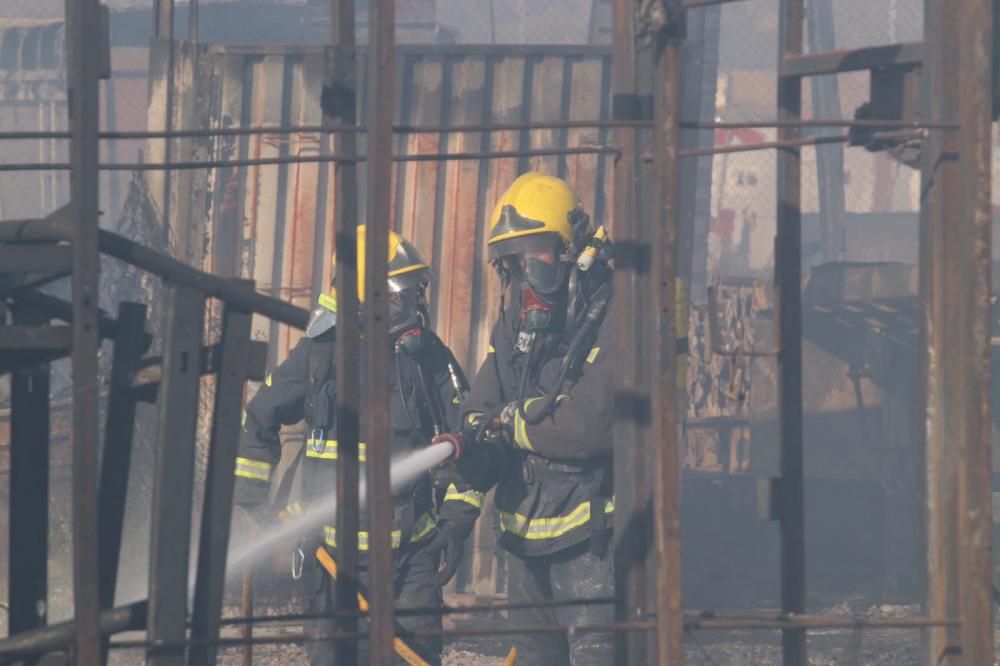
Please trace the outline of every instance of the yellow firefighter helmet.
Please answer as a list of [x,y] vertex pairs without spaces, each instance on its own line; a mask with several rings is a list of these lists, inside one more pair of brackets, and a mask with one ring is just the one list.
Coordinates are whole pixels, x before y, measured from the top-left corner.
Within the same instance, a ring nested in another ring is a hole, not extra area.
[[488,244],[490,260],[495,260],[500,257],[519,253],[537,248],[540,243],[546,244],[558,239],[565,253],[575,256],[582,250],[581,241],[591,234],[589,220],[579,199],[570,186],[562,179],[537,172],[528,172],[518,177],[505,192],[497,203],[492,216]]
[[[388,285],[390,292],[398,293],[411,287],[423,286],[430,282],[432,278],[430,267],[421,257],[414,245],[397,233],[390,229],[388,247]],[[335,326],[337,307],[336,289],[334,285],[329,292],[319,296],[318,303],[319,307],[313,314],[307,333],[311,337],[315,337]],[[357,291],[359,303],[364,303],[366,271],[365,259],[366,237],[365,225],[358,225],[357,230],[357,266],[358,270]],[[333,280],[335,285],[336,267],[336,256],[331,260]]]

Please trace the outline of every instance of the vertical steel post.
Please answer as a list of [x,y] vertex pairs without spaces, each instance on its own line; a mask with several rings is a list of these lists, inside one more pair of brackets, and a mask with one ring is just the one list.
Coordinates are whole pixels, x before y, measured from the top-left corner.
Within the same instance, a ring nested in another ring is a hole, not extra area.
[[187,39],[192,45],[196,45],[198,41],[199,15],[200,4],[198,0],[188,0],[188,26]]
[[[208,458],[192,618],[191,637],[196,644],[189,653],[189,663],[195,666],[216,664],[217,647],[214,641],[218,639],[226,579],[226,566],[235,480],[234,471],[241,429],[240,422],[251,342],[251,314],[226,303],[222,314],[221,352],[215,387],[215,398],[212,416],[212,432]],[[246,282],[253,289],[253,281]]]
[[[184,664],[186,649],[175,645],[185,640],[188,614],[188,570],[195,455],[195,440],[199,406],[200,362],[204,316],[204,294],[193,288],[168,285],[165,290],[166,301],[163,364],[158,396],[158,419],[153,478],[147,635],[151,643],[147,656],[149,666],[171,666]],[[160,647],[169,643],[176,647]]]
[[[10,466],[9,496],[10,500],[8,589],[9,605],[9,635],[45,626],[47,615],[48,518],[50,419],[49,403],[50,365],[45,362],[14,371],[11,377]],[[48,324],[48,319],[26,305],[14,303],[14,324],[35,325]],[[43,352],[36,352],[41,360]],[[38,663],[32,659],[26,663]]]
[[365,263],[365,334],[364,431],[368,446],[366,470],[369,525],[370,620],[371,630],[369,642],[371,666],[389,666],[395,663],[394,644],[394,561],[391,545],[393,510],[389,471],[391,448],[389,437],[389,363],[391,350],[388,334],[387,247],[392,218],[391,197],[386,194],[391,186],[392,126],[393,121],[395,74],[394,30],[395,0],[370,0],[367,78],[368,93],[367,138],[367,203]]
[[[168,58],[166,78],[164,132],[171,132],[173,128],[176,55],[174,35],[174,0],[154,0],[154,39],[167,42],[167,50]],[[169,168],[163,171],[163,194],[162,205],[163,227],[162,246],[164,251],[169,253],[171,207],[170,202],[172,173]],[[167,138],[164,141],[164,162],[169,164],[172,158],[173,139]]]
[[[241,615],[248,618],[253,616],[254,605],[253,598],[253,570],[252,565],[248,564],[242,573],[241,580]],[[245,641],[241,651],[241,660],[242,666],[252,666],[253,660],[253,622],[247,621],[242,628],[242,637]]]
[[[616,605],[616,620],[623,622],[645,619],[647,612],[647,589],[646,554],[649,549],[650,491],[641,449],[640,430],[649,420],[649,405],[642,403],[639,393],[640,362],[637,350],[641,340],[641,329],[635,322],[644,252],[638,234],[636,195],[637,189],[636,130],[622,127],[615,130],[620,154],[614,165],[614,190],[612,234],[615,240],[614,311],[616,357],[619,361],[616,374],[614,441],[614,481],[616,504],[614,519],[614,542]],[[634,1],[615,0],[612,7],[613,31],[613,114],[616,119],[634,119],[639,117],[634,22]],[[616,663],[643,664],[646,659],[644,633],[622,633],[616,636]]]
[[[815,147],[818,189],[822,236],[822,255],[825,262],[842,260],[846,252],[844,186],[844,148],[840,143]],[[806,19],[811,53],[832,51],[836,48],[835,39],[835,24],[832,0],[810,0],[806,6]],[[810,85],[813,104],[813,116],[821,118],[837,118],[842,114],[841,110],[838,79],[836,74],[811,78]],[[815,136],[829,136],[839,130],[827,128],[816,130]]]
[[653,179],[650,228],[651,268],[650,276],[651,312],[650,330],[647,338],[649,345],[642,354],[656,371],[651,378],[652,427],[647,446],[652,448],[654,505],[654,549],[658,556],[656,575],[656,664],[679,666],[684,662],[680,516],[680,456],[678,436],[679,414],[677,379],[676,331],[678,293],[684,298],[684,291],[678,288],[679,172],[678,159],[681,63],[685,18],[681,0],[671,0],[667,5],[668,25],[657,35],[654,74]]
[[[342,614],[337,625],[345,634],[357,631],[358,621],[353,614],[357,609],[359,506],[359,465],[360,391],[339,389],[335,395],[335,418],[338,446],[336,523],[338,566],[335,607]],[[360,387],[359,325],[357,289],[357,224],[358,220],[357,163],[349,161],[334,162],[334,225],[336,256],[336,276],[338,308],[335,347],[335,363],[338,384],[342,387]],[[324,122],[331,121],[334,127],[356,125],[357,67],[354,0],[331,0],[331,15],[333,50],[327,75],[330,83],[324,94],[332,96],[332,116],[324,116]],[[350,132],[340,132],[323,141],[324,147],[331,141],[334,154],[353,155],[357,152],[357,134]],[[357,639],[344,639],[336,643],[336,663],[351,664],[357,663]]]
[[[959,298],[957,272],[948,270],[957,265],[953,256],[959,230],[951,228],[960,191],[958,131],[929,129],[922,150],[920,257],[920,284],[923,309],[920,366],[922,385],[923,430],[926,471],[926,611],[932,617],[958,618],[960,611],[958,548],[958,461],[954,444],[959,424],[953,421],[948,396],[960,388],[957,369],[948,359],[955,351],[948,340],[955,326],[953,305]],[[958,121],[959,101],[955,85],[960,76],[958,11],[951,2],[926,0],[924,15],[923,105],[921,118],[938,123]],[[961,632],[959,627],[939,627],[926,630],[924,663],[942,666],[955,666],[963,662],[949,647],[959,645]]]
[[[790,147],[777,150],[777,231],[775,247],[775,287],[779,325],[778,386],[780,430],[780,505],[782,610],[786,613],[801,613],[805,611],[804,477],[803,448],[801,254],[801,218],[800,147]],[[781,76],[781,59],[801,55],[803,47],[803,0],[781,0],[779,14],[779,75],[777,104],[779,120],[796,122],[801,119],[801,79],[796,76]],[[784,629],[783,634],[783,662],[785,666],[806,666],[806,635],[803,629]],[[778,140],[796,140],[801,133],[798,127],[783,127],[778,130]]]
[[128,482],[138,399],[132,388],[132,377],[147,347],[145,337],[146,305],[124,302],[119,305],[115,334],[105,425],[99,493],[100,524],[99,547],[101,574],[101,609],[113,608],[120,557],[128,489]]
[[[956,360],[962,373],[961,401],[955,405],[955,418],[964,422],[959,443],[959,509],[960,551],[959,560],[962,628],[961,633],[963,662],[968,665],[994,664],[992,552],[992,504],[991,333],[991,278],[992,78],[993,0],[962,0],[958,9],[951,2],[948,9],[958,15],[959,30],[949,45],[960,52],[959,107],[960,190],[958,200],[949,207],[958,210],[959,263],[950,269],[959,273],[958,334],[962,337],[953,345],[962,358]],[[948,228],[955,234],[954,215]]]
[[70,122],[73,139],[70,147],[72,212],[75,225],[72,262],[73,330],[72,369],[73,377],[73,574],[75,633],[73,658],[77,664],[99,664],[101,653],[98,621],[99,607],[98,516],[99,407],[98,362],[99,253],[98,248],[99,211],[99,148],[98,144],[100,52],[94,45],[93,37],[102,29],[98,0],[66,0],[67,37],[70,43],[67,49],[67,70],[70,74]]
[[154,22],[153,31],[154,36],[161,39],[172,39],[173,32],[174,10],[174,0],[154,0],[153,15]]
[[[682,159],[679,166],[679,222],[677,248],[678,260],[677,273],[684,286],[688,301],[694,300],[694,294],[704,294],[707,286],[705,275],[707,246],[711,216],[712,156]],[[688,10],[686,14],[685,41],[682,51],[680,116],[685,119],[715,119],[720,37],[721,6],[709,6]],[[696,149],[708,150],[713,147],[715,132],[711,130],[681,130],[678,143],[679,150]],[[686,418],[686,413],[682,409],[681,418]],[[680,399],[686,402],[682,391]]]

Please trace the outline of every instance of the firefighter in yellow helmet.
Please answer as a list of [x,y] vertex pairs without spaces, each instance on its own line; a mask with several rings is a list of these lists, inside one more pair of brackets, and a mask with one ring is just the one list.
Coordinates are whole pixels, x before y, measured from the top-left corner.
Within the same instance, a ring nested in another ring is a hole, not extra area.
[[[334,340],[336,333],[336,291],[322,295],[304,336],[247,405],[236,466],[235,501],[262,523],[274,512],[268,501],[273,470],[280,457],[279,427],[306,420],[306,441],[302,461],[303,503],[307,509],[310,502],[335,492],[337,453],[335,413],[336,372],[334,366]],[[452,353],[428,326],[429,322],[424,297],[432,273],[412,244],[390,232],[388,274],[390,301],[390,413],[393,456],[426,446],[436,434],[457,427],[459,403],[466,390],[465,378]],[[395,554],[397,607],[432,607],[441,605],[441,587],[453,576],[461,558],[464,542],[478,516],[482,498],[447,466],[423,476],[395,496],[392,543]],[[332,643],[316,638],[332,633],[333,583],[313,558],[306,558],[300,583],[311,613],[331,613],[331,619],[311,622],[306,626],[307,646],[313,664],[330,664],[334,660]],[[427,637],[408,641],[426,662],[440,664],[441,638]],[[440,629],[440,615],[400,616],[399,622],[405,630]],[[332,523],[301,551],[313,554],[321,544],[336,558],[337,536]],[[358,226],[359,300],[363,301],[365,275],[364,264],[365,229]],[[369,535],[363,530],[357,537],[364,567]],[[362,465],[367,461],[363,434],[359,452]]]
[[[519,176],[496,204],[488,237],[489,259],[500,276],[504,294],[486,356],[462,405],[463,427],[460,435],[444,435],[460,448],[456,467],[479,492],[496,486],[499,545],[509,553],[508,598],[514,604],[613,596],[614,575],[609,546],[612,506],[613,359],[611,322],[606,321],[611,295],[610,242],[603,228],[594,230],[577,196],[565,181],[535,172]],[[569,634],[526,634],[515,637],[520,664],[613,664],[612,634],[599,632]],[[511,611],[512,625],[592,624],[613,621],[612,608],[599,605],[553,606]]]

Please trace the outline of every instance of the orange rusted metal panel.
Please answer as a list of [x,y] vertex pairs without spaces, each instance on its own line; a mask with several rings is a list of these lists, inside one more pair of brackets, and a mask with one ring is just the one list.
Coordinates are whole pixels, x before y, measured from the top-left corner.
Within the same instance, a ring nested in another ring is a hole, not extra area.
[[[391,183],[380,185],[394,202],[395,227],[414,242],[440,277],[431,294],[436,328],[472,371],[486,352],[489,322],[494,318],[498,301],[496,278],[488,268],[485,228],[497,197],[520,172],[534,168],[565,177],[574,185],[595,221],[602,222],[609,197],[610,157],[603,155],[576,155],[434,162],[398,162]],[[400,47],[397,121],[407,125],[420,125],[596,119],[609,116],[609,51],[587,47]],[[317,163],[211,168],[208,218],[203,237],[204,266],[216,273],[253,278],[261,289],[310,308],[313,294],[329,285],[328,261],[317,275],[315,246],[322,243],[325,258],[333,254],[334,164],[323,170]],[[197,64],[203,76],[213,75],[212,99],[203,104],[211,127],[319,125],[324,51],[312,46],[209,46],[205,48]],[[598,129],[400,134],[395,149],[402,154],[573,147],[609,142],[610,131]],[[317,155],[326,136],[277,133],[210,139],[210,156],[219,159]],[[299,335],[258,318],[254,321],[254,337],[272,342],[271,364],[280,362]],[[184,86],[177,91],[178,104],[194,91]],[[363,50],[358,73],[363,81],[365,66]],[[327,178],[325,190],[318,185],[323,172]],[[361,182],[361,198],[369,184]]]

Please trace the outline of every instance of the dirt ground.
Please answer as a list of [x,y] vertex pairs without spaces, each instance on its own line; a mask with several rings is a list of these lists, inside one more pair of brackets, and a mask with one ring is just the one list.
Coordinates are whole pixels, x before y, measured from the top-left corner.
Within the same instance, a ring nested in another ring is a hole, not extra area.
[[[917,629],[880,629],[861,632],[850,630],[817,630],[809,632],[809,662],[811,666],[906,666],[920,664],[921,632]],[[780,634],[776,631],[736,631],[714,632],[696,631],[685,635],[687,666],[781,666],[781,649]],[[509,637],[461,637],[447,642],[443,662],[445,666],[500,666],[510,646]],[[254,645],[252,664],[260,666],[308,666],[308,658],[302,646],[295,644]],[[919,615],[918,606],[864,606],[858,601],[842,603],[823,610],[821,614],[840,617],[895,618]],[[301,635],[301,629],[293,624],[284,626],[257,626],[254,636],[296,640]],[[142,652],[118,650],[110,662],[115,666],[130,666],[144,663]],[[240,647],[230,647],[220,651],[218,663],[224,666],[243,666],[242,651]],[[238,630],[226,628],[223,637],[234,638],[239,636]],[[1000,624],[993,634],[1000,654]],[[455,626],[473,626],[458,621]],[[496,623],[503,625],[503,619],[495,619]]]
[[[902,666],[920,663],[921,632],[915,629],[885,629],[865,632],[824,630],[811,631],[809,637],[810,666]],[[779,632],[729,632],[689,632],[686,638],[686,663],[690,666],[781,666],[781,645]],[[448,643],[444,657],[444,666],[497,666],[503,662],[509,639],[485,638],[463,638]],[[253,663],[263,666],[296,666],[309,664],[304,651],[300,646],[255,646]],[[913,616],[919,613],[917,606],[875,606],[864,609],[851,609],[847,603],[825,610],[824,614],[849,617],[886,618]],[[238,649],[228,649],[221,655],[220,664],[227,666],[240,666],[242,662]],[[995,631],[997,642],[1000,646],[1000,631]],[[291,633],[298,630],[290,628],[284,631]]]

